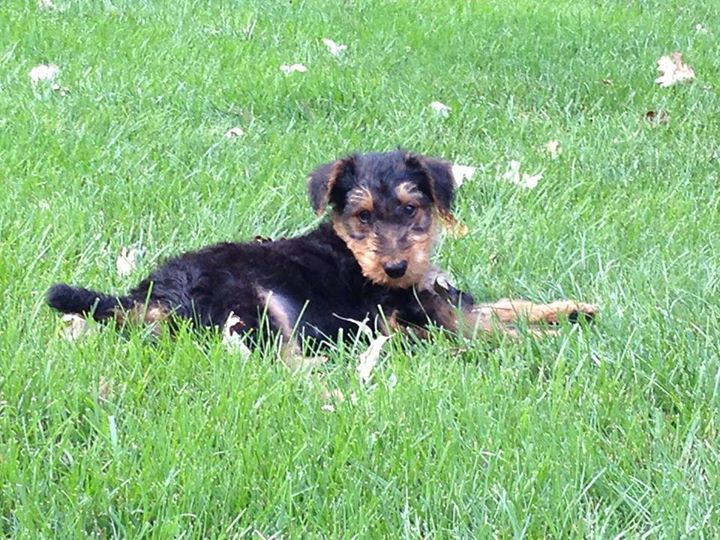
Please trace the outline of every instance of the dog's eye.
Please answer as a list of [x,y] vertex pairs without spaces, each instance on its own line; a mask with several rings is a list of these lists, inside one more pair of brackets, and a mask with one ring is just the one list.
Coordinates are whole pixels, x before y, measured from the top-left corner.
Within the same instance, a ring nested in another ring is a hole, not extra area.
[[403,207],[403,211],[405,215],[409,217],[413,217],[416,214],[417,208],[414,204],[408,204]]
[[364,210],[360,212],[357,215],[358,220],[363,224],[367,224],[370,222],[371,218],[371,214],[368,210]]

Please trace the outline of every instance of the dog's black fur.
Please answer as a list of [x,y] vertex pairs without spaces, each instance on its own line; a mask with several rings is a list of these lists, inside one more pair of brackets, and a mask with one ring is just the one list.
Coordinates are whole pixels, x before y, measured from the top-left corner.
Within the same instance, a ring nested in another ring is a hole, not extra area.
[[[315,343],[354,335],[358,328],[357,321],[368,320],[384,332],[409,328],[423,336],[428,325],[466,334],[500,331],[513,337],[518,335],[511,325],[520,317],[530,324],[555,324],[564,317],[571,321],[593,319],[598,307],[566,300],[543,304],[507,299],[494,303],[476,305],[469,294],[456,290],[430,261],[438,220],[453,224],[452,208],[454,185],[450,163],[401,151],[355,155],[320,166],[308,177],[311,206],[321,215],[330,204],[332,218],[307,235],[285,240],[242,243],[222,243],[169,260],[125,296],[114,296],[62,284],[51,287],[46,298],[50,306],[62,312],[80,314],[100,321],[145,322],[157,329],[159,322],[173,330],[179,320],[185,319],[201,327],[225,327],[256,342],[270,332],[280,334],[293,351],[297,338]],[[543,328],[532,333],[546,333]]]
[[[434,323],[453,330],[452,306],[435,292],[429,280],[435,270],[428,264],[437,218],[450,220],[454,189],[450,164],[397,150],[389,153],[356,155],[321,166],[308,177],[312,207],[321,214],[329,203],[333,218],[305,236],[268,242],[222,243],[169,260],[125,296],[113,296],[63,284],[52,286],[47,295],[48,305],[62,312],[80,314],[102,321],[113,319],[126,322],[129,313],[146,322],[187,319],[202,327],[221,327],[232,312],[242,321],[237,329],[252,336],[257,335],[264,317],[279,333],[320,340],[335,340],[339,335],[352,336],[358,325],[348,320],[383,319],[420,328]],[[472,298],[465,294],[452,294],[452,303],[472,304]]]

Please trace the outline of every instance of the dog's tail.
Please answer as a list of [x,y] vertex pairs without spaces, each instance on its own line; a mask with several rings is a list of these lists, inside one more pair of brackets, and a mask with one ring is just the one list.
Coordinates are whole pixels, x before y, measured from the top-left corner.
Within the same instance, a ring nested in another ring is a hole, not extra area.
[[129,302],[128,298],[113,296],[79,287],[75,287],[64,284],[57,284],[50,287],[46,295],[47,305],[63,313],[74,313],[92,317],[95,321],[103,321],[113,317],[119,308],[125,308]]

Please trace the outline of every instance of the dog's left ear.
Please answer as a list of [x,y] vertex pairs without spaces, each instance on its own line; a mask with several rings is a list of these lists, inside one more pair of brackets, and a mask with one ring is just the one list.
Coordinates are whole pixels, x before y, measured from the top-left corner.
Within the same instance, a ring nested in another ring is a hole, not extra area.
[[317,215],[322,215],[331,199],[332,192],[339,180],[345,175],[354,173],[354,158],[352,156],[321,165],[308,176],[308,188],[311,204]]
[[455,188],[455,184],[452,172],[452,165],[445,161],[412,154],[408,154],[405,159],[408,168],[418,168],[424,173],[428,181],[432,198],[441,216],[453,222],[452,210]]

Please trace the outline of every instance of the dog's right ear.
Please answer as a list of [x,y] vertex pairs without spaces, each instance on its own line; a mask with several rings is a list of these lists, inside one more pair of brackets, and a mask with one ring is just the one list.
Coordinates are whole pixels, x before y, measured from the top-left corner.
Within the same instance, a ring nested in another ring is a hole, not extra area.
[[354,157],[352,156],[329,163],[320,166],[309,175],[308,180],[308,187],[310,199],[313,208],[317,215],[322,215],[331,198],[332,192],[341,178],[346,175],[350,175],[354,173],[355,164]]

